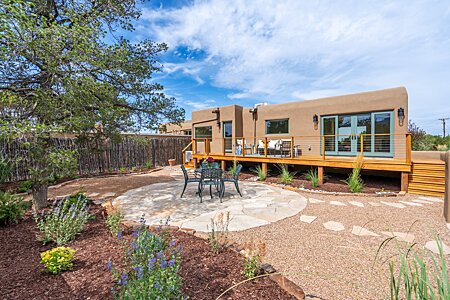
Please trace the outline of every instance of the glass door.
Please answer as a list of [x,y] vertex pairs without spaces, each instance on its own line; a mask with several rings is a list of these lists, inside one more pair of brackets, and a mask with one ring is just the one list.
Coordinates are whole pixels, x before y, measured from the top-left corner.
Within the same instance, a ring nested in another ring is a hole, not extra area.
[[225,153],[232,153],[232,142],[233,138],[232,131],[232,122],[230,121],[228,122],[223,122],[223,129],[224,147]]
[[323,117],[322,120],[322,134],[325,138],[321,139],[321,143],[324,142],[325,152],[329,154],[337,154],[337,143],[336,128],[337,118],[336,116],[333,116],[329,117]]
[[374,113],[373,116],[374,121],[373,130],[374,134],[373,143],[373,152],[378,156],[393,156],[393,139],[392,135],[393,123],[393,112],[382,112],[378,113]]
[[348,115],[338,116],[337,133],[337,138],[338,152],[343,155],[347,154],[352,155],[356,150],[356,146],[355,148],[356,143],[353,135],[354,133],[354,116]]

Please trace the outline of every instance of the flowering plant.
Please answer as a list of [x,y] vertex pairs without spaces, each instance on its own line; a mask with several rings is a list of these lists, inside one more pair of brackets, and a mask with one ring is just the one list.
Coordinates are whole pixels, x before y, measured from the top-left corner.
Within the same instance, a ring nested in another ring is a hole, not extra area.
[[40,240],[45,244],[54,241],[58,245],[64,245],[75,238],[76,235],[82,231],[89,218],[89,206],[87,205],[88,199],[82,194],[76,194],[60,201],[55,200],[50,210],[39,213],[33,212],[35,221],[40,232],[37,237]]
[[122,242],[125,252],[124,270],[120,270],[110,261],[107,262],[107,268],[111,270],[117,282],[115,286],[112,290],[114,297],[118,299],[184,299],[182,293],[182,279],[179,273],[181,262],[181,250],[171,238],[169,231],[160,229],[157,234],[152,233],[147,230],[142,219],[142,226],[137,230],[133,231],[130,243],[125,242],[120,231],[118,237]]
[[72,262],[75,256],[76,250],[68,247],[57,247],[41,253],[41,263],[43,263],[48,271],[53,274],[57,274],[63,271],[70,270],[73,266]]
[[208,163],[213,163],[215,161],[213,157],[207,157],[206,160]]

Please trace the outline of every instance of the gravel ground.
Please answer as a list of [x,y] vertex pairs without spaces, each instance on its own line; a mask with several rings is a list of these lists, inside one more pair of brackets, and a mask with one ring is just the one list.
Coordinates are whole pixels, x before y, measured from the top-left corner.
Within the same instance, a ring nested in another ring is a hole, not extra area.
[[[393,242],[383,249],[377,257],[378,248],[386,238],[380,231],[413,232],[418,247],[433,239],[434,235],[439,234],[445,244],[450,245],[450,233],[442,216],[443,203],[423,204],[423,206],[407,206],[402,209],[385,205],[373,206],[367,202],[388,202],[409,201],[420,197],[415,195],[382,198],[378,197],[317,195],[308,193],[300,193],[306,197],[327,201],[323,203],[310,203],[299,215],[265,226],[230,234],[230,238],[239,244],[252,239],[261,239],[266,242],[267,250],[265,261],[273,265],[277,270],[285,272],[287,276],[304,289],[306,294],[324,299],[389,299],[389,266],[386,260],[395,253],[395,243]],[[379,234],[379,237],[353,235],[351,231],[353,226],[360,226]],[[325,229],[322,224],[328,221],[341,222],[345,227],[344,231],[336,232]],[[318,217],[312,224],[302,223],[298,218],[301,214]],[[329,204],[331,200],[346,202],[347,206],[337,206]],[[357,201],[363,203],[364,207],[351,206],[348,201]],[[446,260],[450,265],[450,254]]]

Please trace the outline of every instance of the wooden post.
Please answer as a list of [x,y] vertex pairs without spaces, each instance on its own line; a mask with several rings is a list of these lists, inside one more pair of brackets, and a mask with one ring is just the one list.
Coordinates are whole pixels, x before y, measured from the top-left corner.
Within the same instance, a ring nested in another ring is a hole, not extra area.
[[261,165],[263,173],[264,173],[266,177],[267,175],[267,163],[262,163]]
[[197,142],[195,138],[193,138],[192,141],[193,142],[192,145],[192,150],[193,154],[196,154],[197,148]]
[[412,143],[411,134],[407,133],[409,134],[406,134],[406,162],[407,164],[411,164],[411,159]]
[[450,223],[450,151],[446,151],[448,152],[441,154],[441,159],[445,161],[445,189],[444,206],[444,210],[443,214],[445,219],[447,223]]
[[325,159],[325,135],[322,135],[322,150],[321,148],[322,152],[322,157],[324,161]]
[[405,172],[402,172],[401,175],[401,191],[408,192],[409,178],[409,173]]
[[245,139],[243,138],[241,139],[242,143],[241,148],[242,146],[241,150],[242,152],[242,156],[245,157],[245,146],[244,145]]
[[210,151],[210,142],[208,138],[205,138],[205,151],[206,155],[209,155]]
[[322,185],[323,185],[324,173],[324,168],[320,166],[317,168],[318,178],[318,182],[319,186]]
[[226,144],[226,138],[223,138],[223,146],[222,144],[223,147],[222,148],[223,152],[222,150],[224,156],[226,154],[225,150]]
[[225,172],[226,168],[226,161],[222,160],[224,161],[221,161],[221,166],[222,170],[224,170]]
[[264,156],[267,157],[267,152],[268,140],[266,136],[264,139]]
[[360,153],[361,157],[364,157],[364,135],[362,134],[360,134]]
[[198,167],[198,163],[197,158],[195,158],[193,159],[194,163],[194,169],[197,169]]
[[294,138],[295,137],[291,136],[290,150],[291,156],[290,154],[291,159],[294,158]]

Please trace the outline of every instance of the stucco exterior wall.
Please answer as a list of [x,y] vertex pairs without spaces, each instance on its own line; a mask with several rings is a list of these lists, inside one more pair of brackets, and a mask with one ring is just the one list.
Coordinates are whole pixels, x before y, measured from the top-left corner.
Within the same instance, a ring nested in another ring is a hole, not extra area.
[[[394,111],[394,121],[394,154],[395,158],[404,158],[406,154],[406,141],[405,136],[408,129],[408,94],[404,87],[389,89],[313,100],[290,102],[267,105],[258,107],[255,125],[250,109],[235,105],[220,107],[220,123],[227,121],[233,121],[233,138],[239,138],[244,137],[247,145],[254,145],[254,135],[256,135],[256,141],[267,137],[271,139],[289,139],[294,135],[294,145],[298,145],[304,155],[320,155],[321,135],[321,117],[331,115],[354,114],[368,112]],[[222,138],[222,126],[217,125],[216,115],[211,112],[216,108],[212,108],[192,112],[192,126],[212,126],[213,138],[211,144],[211,153],[222,153],[223,149]],[[285,119],[289,118],[289,133],[280,135],[265,135],[265,121],[275,119]],[[401,127],[396,112],[401,107],[405,110],[405,119]],[[314,127],[313,117],[316,113],[319,118],[319,125]]]

